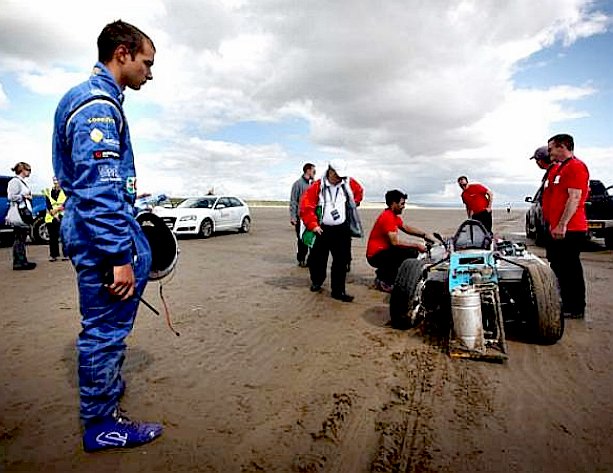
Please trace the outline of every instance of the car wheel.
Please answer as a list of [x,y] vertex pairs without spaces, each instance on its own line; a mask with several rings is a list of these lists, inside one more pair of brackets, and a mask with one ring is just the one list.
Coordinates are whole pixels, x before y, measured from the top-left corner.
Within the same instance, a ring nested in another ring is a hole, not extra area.
[[535,232],[533,231],[531,231],[530,219],[528,215],[526,215],[525,222],[525,230],[526,238],[530,239],[534,239],[535,237]]
[[213,232],[213,224],[211,220],[209,219],[204,219],[200,225],[200,229],[199,233],[201,237],[206,239],[207,238],[211,237],[211,236]]
[[416,315],[412,313],[415,306],[415,295],[418,284],[422,277],[424,260],[410,259],[406,259],[399,268],[390,299],[390,310],[391,326],[397,329],[404,330],[414,327],[418,322]]
[[32,241],[36,244],[49,244],[49,236],[48,231],[44,217],[38,217],[34,222],[31,228],[31,237]]
[[613,249],[613,228],[609,228],[606,232],[604,237],[605,241],[605,245],[607,249]]
[[14,241],[13,230],[11,229],[10,231],[2,232],[0,232],[0,247],[7,247],[12,246]]
[[534,240],[536,246],[543,247],[546,245],[546,228],[542,225],[537,222],[535,226]]
[[250,231],[251,223],[250,218],[247,216],[245,216],[242,221],[239,231],[242,233],[247,233]]
[[558,287],[557,279],[552,269],[548,265],[527,262],[522,279],[522,286],[526,303],[526,311],[528,318],[528,324],[531,328],[531,335],[537,343],[548,345],[554,344],[562,337],[564,330],[564,321]]

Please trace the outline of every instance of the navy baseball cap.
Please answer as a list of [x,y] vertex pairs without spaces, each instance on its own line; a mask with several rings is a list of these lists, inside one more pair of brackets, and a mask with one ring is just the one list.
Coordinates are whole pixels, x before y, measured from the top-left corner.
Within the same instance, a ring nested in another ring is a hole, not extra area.
[[536,149],[533,156],[528,159],[534,159],[538,161],[540,160],[543,161],[550,162],[550,160],[549,151],[547,146],[543,146]]

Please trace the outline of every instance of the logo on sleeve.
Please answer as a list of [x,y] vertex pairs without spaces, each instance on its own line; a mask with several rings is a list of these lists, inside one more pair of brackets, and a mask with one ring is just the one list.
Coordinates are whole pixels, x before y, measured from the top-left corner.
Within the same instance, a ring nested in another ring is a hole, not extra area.
[[104,135],[102,131],[96,128],[95,128],[91,130],[90,135],[91,140],[95,142],[95,143],[99,143],[104,137]]

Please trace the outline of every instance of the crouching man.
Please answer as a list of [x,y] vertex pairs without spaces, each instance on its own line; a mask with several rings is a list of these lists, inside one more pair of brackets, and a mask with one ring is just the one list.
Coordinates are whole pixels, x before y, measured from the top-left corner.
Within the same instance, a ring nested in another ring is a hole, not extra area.
[[401,242],[398,229],[407,234],[419,237],[430,243],[435,241],[433,236],[418,228],[405,224],[400,216],[404,209],[407,195],[398,190],[391,190],[386,193],[385,198],[387,207],[378,217],[370,233],[367,248],[367,262],[376,269],[375,285],[380,291],[391,292],[399,268],[404,260],[408,258],[416,258],[420,252],[426,252],[426,247],[423,243]]

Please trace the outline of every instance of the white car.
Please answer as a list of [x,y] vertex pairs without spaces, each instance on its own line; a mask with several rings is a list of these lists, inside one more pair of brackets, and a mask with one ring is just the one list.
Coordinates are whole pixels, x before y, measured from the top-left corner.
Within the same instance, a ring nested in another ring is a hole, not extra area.
[[156,207],[153,211],[156,215],[160,216],[169,228],[177,235],[199,235],[203,238],[209,238],[214,232],[235,229],[243,233],[249,232],[251,225],[250,209],[244,201],[234,196],[206,196],[187,199],[174,208]]

